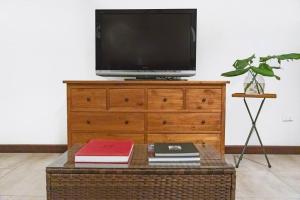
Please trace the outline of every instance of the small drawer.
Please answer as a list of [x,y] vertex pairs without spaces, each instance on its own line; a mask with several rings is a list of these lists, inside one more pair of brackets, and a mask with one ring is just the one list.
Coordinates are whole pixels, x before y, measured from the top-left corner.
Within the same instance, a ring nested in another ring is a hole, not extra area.
[[151,131],[175,131],[180,132],[180,131],[184,132],[189,131],[220,131],[221,127],[221,114],[219,113],[151,113],[149,114],[148,115],[148,130]]
[[143,133],[139,134],[117,133],[110,133],[92,132],[73,132],[72,135],[72,144],[83,144],[88,142],[89,140],[94,139],[111,139],[113,140],[130,139],[134,141],[134,143],[144,143],[144,135]]
[[220,149],[220,135],[218,134],[149,134],[148,137],[148,143],[163,143],[182,142],[190,142],[200,144],[208,144],[214,146],[219,153]]
[[183,89],[149,89],[148,92],[148,109],[151,110],[182,110],[183,108]]
[[70,110],[73,111],[96,111],[105,110],[106,108],[106,89],[80,89],[74,88],[70,90]]
[[221,112],[222,94],[222,93],[221,89],[187,89],[186,94],[187,103],[186,105],[187,109],[192,110],[198,110],[199,112],[203,111],[208,112]]
[[96,113],[88,112],[90,113],[84,112],[74,112],[70,114],[70,127],[72,131],[144,131],[144,114],[140,113]]
[[145,106],[145,98],[144,89],[110,89],[109,96],[110,101],[109,106],[111,110],[119,110],[117,109],[124,110],[143,110]]

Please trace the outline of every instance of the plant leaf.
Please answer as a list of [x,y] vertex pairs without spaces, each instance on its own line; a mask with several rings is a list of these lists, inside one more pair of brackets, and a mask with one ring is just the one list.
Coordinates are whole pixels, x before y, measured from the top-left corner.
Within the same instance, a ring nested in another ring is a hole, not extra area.
[[295,59],[296,60],[300,59],[300,53],[290,53],[290,54],[274,55],[272,56],[260,57],[260,62],[265,62],[271,59],[277,59],[278,63],[280,64],[282,60],[291,60]]
[[281,67],[273,66],[270,68],[275,69],[281,69]]
[[252,63],[254,58],[255,58],[255,57],[254,53],[253,55],[245,59],[243,59],[239,60],[239,59],[234,62],[233,67],[235,67],[237,69],[243,69],[247,66]]
[[257,67],[251,66],[251,70],[258,74],[265,76],[273,77],[274,75],[273,69],[267,64],[266,63],[262,63],[258,66],[260,67]]
[[241,69],[237,69],[233,71],[226,72],[221,74],[221,76],[229,77],[238,76],[243,74],[247,72],[250,68],[248,67],[249,68]]
[[277,60],[280,66],[281,63],[281,60],[279,59],[277,59]]
[[300,59],[300,53],[292,53],[288,54],[285,54],[279,55],[276,57],[280,60],[295,60],[293,59],[297,60]]
[[276,75],[275,75],[273,76],[278,80],[282,79],[278,76]]
[[[275,56],[267,56],[265,57],[260,57],[259,60],[261,62],[265,62],[271,59],[273,59],[277,57]],[[279,61],[278,60],[278,62],[279,62]]]

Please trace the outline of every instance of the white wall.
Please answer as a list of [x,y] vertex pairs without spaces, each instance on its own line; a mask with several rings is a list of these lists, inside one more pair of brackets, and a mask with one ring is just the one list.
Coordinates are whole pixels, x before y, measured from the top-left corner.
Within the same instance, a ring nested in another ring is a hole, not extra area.
[[[0,0],[0,133],[0,144],[66,144],[66,97],[65,86],[61,80],[74,79],[82,79],[97,80],[102,78],[95,76],[94,65],[94,9],[141,8],[198,8],[197,61],[197,76],[192,80],[219,80],[225,78],[219,77],[221,73],[228,70],[235,59],[246,57],[252,54],[263,55],[291,52],[300,52],[300,0],[200,0],[64,0]],[[279,72],[283,80],[267,79],[267,91],[278,93],[278,99],[267,101],[262,113],[258,126],[264,143],[268,145],[300,145],[300,77],[300,62],[284,63],[284,70]],[[250,122],[241,99],[231,99],[231,93],[242,91],[243,77],[232,79],[227,91],[226,140],[227,145],[243,144],[250,128]],[[293,122],[282,122],[286,118],[291,118]],[[255,137],[251,143],[257,144]]]

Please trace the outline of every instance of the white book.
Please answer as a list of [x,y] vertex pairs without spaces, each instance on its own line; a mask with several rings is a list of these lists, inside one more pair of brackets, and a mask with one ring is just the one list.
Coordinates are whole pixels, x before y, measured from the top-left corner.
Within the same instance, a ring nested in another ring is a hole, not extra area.
[[149,165],[152,166],[200,166],[200,162],[149,162]]
[[117,163],[75,163],[75,168],[128,168],[129,166],[129,164],[127,163],[115,164]]
[[200,157],[148,157],[148,161],[151,162],[182,162],[186,161],[184,162],[198,161],[198,162],[200,161]]

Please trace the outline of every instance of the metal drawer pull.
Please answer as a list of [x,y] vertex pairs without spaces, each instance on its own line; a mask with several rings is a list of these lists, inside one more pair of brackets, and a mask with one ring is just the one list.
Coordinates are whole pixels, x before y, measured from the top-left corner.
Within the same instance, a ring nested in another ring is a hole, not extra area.
[[127,125],[128,123],[129,125],[129,121],[127,119],[124,123]]
[[88,120],[85,122],[88,124],[92,123]]
[[86,101],[90,102],[92,100],[90,99],[92,98],[88,97],[87,96]]
[[206,122],[207,121],[203,120],[202,119],[201,124],[205,124]]
[[206,102],[206,98],[203,98],[202,101],[203,103]]
[[163,123],[163,125],[167,124],[167,121],[164,120],[162,123]]
[[127,97],[123,100],[126,102],[130,101],[129,100]]
[[167,98],[163,98],[163,102],[167,102]]

